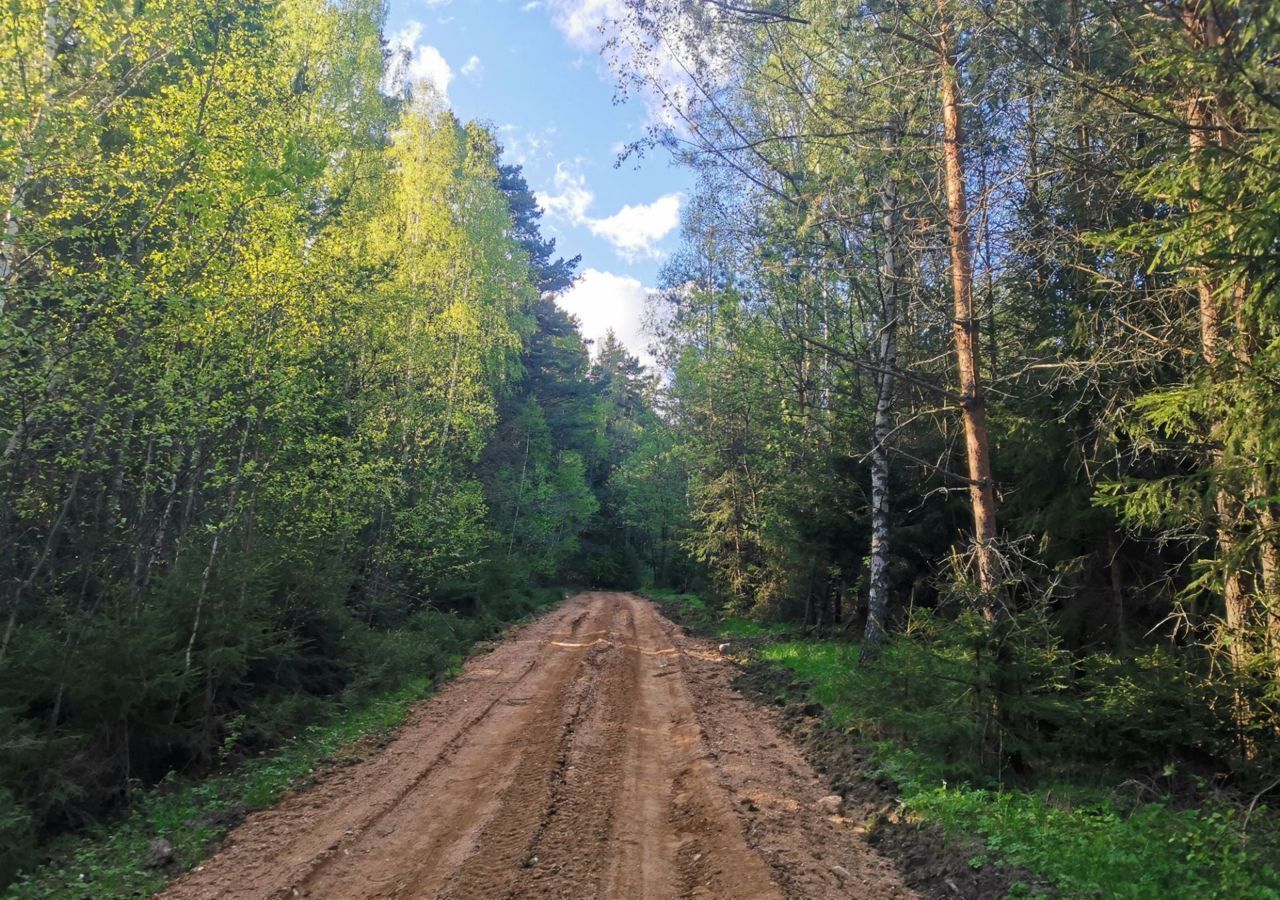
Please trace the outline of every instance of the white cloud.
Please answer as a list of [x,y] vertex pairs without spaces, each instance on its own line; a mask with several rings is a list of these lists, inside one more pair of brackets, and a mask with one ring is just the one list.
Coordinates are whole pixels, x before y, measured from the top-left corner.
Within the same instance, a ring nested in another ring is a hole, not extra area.
[[589,268],[583,272],[576,284],[557,299],[559,306],[579,319],[583,336],[599,343],[611,328],[630,351],[648,365],[654,365],[654,359],[647,349],[647,340],[643,323],[646,306],[657,292],[633,278]]
[[588,222],[587,211],[594,200],[594,195],[587,185],[584,174],[574,172],[566,163],[561,162],[557,164],[553,182],[556,193],[550,194],[540,192],[536,194],[539,203],[547,213],[565,220],[575,225],[582,225]]
[[453,78],[453,72],[439,51],[434,47],[429,45],[416,48],[409,69],[410,74],[415,82],[425,81],[436,87],[442,95],[447,95],[447,90]]
[[546,5],[551,13],[553,23],[575,47],[585,50],[598,50],[604,43],[606,38],[602,33],[611,23],[622,18],[626,11],[625,0],[547,0]]
[[478,56],[472,55],[461,68],[461,74],[474,83],[478,83],[483,79],[484,71],[484,65]]
[[595,218],[587,214],[595,199],[584,175],[562,162],[557,165],[553,182],[554,193],[537,192],[538,202],[553,219],[560,219],[576,226],[585,227],[593,234],[607,241],[623,259],[632,262],[644,257],[659,258],[664,254],[657,244],[679,226],[679,212],[684,195],[677,193],[667,194],[648,204],[626,205],[611,216]]
[[407,84],[429,83],[447,102],[447,93],[454,74],[444,57],[435,46],[418,44],[423,30],[422,22],[410,21],[402,29],[389,39],[389,48],[391,52],[383,83],[384,93],[396,94]]
[[632,260],[643,256],[658,257],[661,253],[656,244],[679,226],[679,214],[682,196],[679,192],[662,196],[650,204],[626,205],[611,217],[587,222],[592,232],[610,242],[623,257]]

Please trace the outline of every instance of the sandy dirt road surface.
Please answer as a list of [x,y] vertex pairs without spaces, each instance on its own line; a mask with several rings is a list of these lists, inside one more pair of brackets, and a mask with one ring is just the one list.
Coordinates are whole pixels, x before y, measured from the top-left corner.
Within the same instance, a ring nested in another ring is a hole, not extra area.
[[913,896],[892,867],[861,841],[855,825],[820,809],[823,784],[776,728],[769,712],[748,702],[729,686],[735,669],[708,643],[687,637],[645,600],[629,594],[585,593],[517,630],[491,652],[471,659],[460,676],[418,709],[384,753],[326,775],[319,783],[246,820],[207,863],[182,877],[160,896],[173,900],[225,898],[618,898],[624,900],[671,898],[904,898]]

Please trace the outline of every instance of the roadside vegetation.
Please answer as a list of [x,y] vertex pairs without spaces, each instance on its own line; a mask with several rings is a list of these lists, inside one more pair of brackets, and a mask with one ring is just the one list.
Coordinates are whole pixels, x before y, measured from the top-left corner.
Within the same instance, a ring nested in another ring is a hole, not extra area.
[[44,849],[51,862],[0,890],[4,900],[88,900],[92,898],[149,896],[164,886],[171,877],[199,863],[246,814],[272,806],[288,790],[303,787],[326,768],[352,764],[381,749],[405,720],[412,707],[431,695],[458,670],[475,643],[500,636],[516,617],[525,618],[566,596],[564,590],[549,588],[509,599],[498,616],[472,618],[453,616],[403,636],[419,653],[406,670],[387,675],[397,687],[335,703],[318,713],[319,720],[284,739],[279,746],[253,757],[242,757],[239,745],[247,721],[242,717],[230,725],[219,750],[219,769],[205,778],[187,779],[172,772],[155,785],[136,784],[124,812],[108,817],[83,832],[59,836]]
[[[1107,743],[1099,733],[1116,727],[1115,717],[1126,723],[1130,740],[1139,741],[1142,729],[1180,729],[1186,725],[1159,721],[1167,713],[1106,710],[1117,698],[1081,687],[1084,695],[1043,698],[1039,735],[1025,742],[1021,752],[1036,765],[1005,780],[980,766],[974,727],[981,719],[974,707],[973,661],[960,642],[940,651],[937,634],[928,644],[912,632],[890,639],[875,666],[859,665],[861,642],[840,636],[802,635],[793,627],[757,624],[726,612],[695,594],[654,591],[690,627],[723,640],[751,666],[770,666],[790,672],[798,695],[822,706],[823,716],[871,754],[860,777],[890,780],[909,821],[936,825],[958,842],[977,834],[986,848],[967,861],[972,867],[1016,865],[1035,875],[1062,897],[1153,898],[1276,898],[1280,890],[1280,817],[1258,797],[1215,787],[1210,776],[1170,761],[1154,773],[1139,763],[1152,748],[1129,747],[1132,769],[1119,765],[1115,742]],[[1142,707],[1151,700],[1136,683],[1128,702]],[[1026,885],[1012,889],[1008,897],[1039,895]],[[1074,709],[1070,723],[1061,718]],[[795,699],[784,692],[776,700]]]
[[701,568],[679,587],[713,599],[725,634],[748,634],[736,619],[801,628],[759,652],[792,670],[894,779],[913,813],[974,834],[1075,897],[1274,897],[1280,758],[1280,290],[1276,259],[1280,117],[1274,61],[1280,49],[1280,13],[1273,2],[995,2],[899,0],[852,5],[819,0],[732,5],[629,0],[631,33],[614,49],[619,79],[636,90],[660,86],[666,120],[632,151],[668,150],[701,179],[685,211],[683,246],[667,265],[659,358],[671,375],[666,402],[688,478],[685,548]]
[[[475,636],[527,609],[531,591],[571,582],[635,585],[686,564],[660,538],[673,511],[651,506],[652,486],[680,472],[657,464],[670,444],[652,405],[656,381],[612,336],[591,350],[554,297],[573,283],[577,265],[540,234],[537,199],[488,126],[459,120],[430,86],[409,84],[407,60],[385,51],[384,4],[370,0],[18,2],[0,7],[0,547],[0,885],[47,862],[64,835],[112,829],[122,814],[181,818],[204,801],[203,787],[171,800],[169,789],[289,745],[282,766],[317,758],[303,743],[329,740],[311,728],[446,670]],[[260,767],[206,789],[230,804],[265,802]],[[202,830],[176,823],[196,836],[180,860],[194,859]]]

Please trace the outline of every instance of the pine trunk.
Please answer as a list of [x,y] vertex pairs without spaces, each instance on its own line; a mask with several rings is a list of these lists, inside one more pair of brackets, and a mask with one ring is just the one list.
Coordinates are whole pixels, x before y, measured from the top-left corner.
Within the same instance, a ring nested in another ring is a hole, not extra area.
[[[954,318],[953,328],[957,359],[957,372],[965,436],[970,498],[974,523],[975,556],[979,589],[990,598],[997,584],[995,553],[996,525],[996,508],[991,474],[988,430],[984,396],[979,372],[977,322],[974,315],[971,243],[968,228],[968,205],[958,79],[949,6],[949,0],[937,0],[940,25],[938,47],[941,84],[944,165]],[[988,602],[987,615],[994,617],[997,610]]]
[[[1218,486],[1214,499],[1217,557],[1223,572],[1223,595],[1228,653],[1234,670],[1240,671],[1247,663],[1249,616],[1252,599],[1245,587],[1243,568],[1236,556],[1237,534],[1241,519],[1241,503],[1228,489]],[[1202,357],[1212,380],[1217,378],[1216,370],[1224,359],[1223,312],[1219,296],[1221,287],[1207,271],[1201,271],[1197,284]],[[1194,93],[1187,101],[1189,143],[1193,164],[1200,164],[1209,148],[1223,146],[1225,130],[1221,126],[1223,111],[1208,90]],[[1196,50],[1222,45],[1223,34],[1216,14],[1209,3],[1192,3],[1183,9],[1183,23]],[[1216,424],[1211,428],[1209,456],[1212,468],[1221,474],[1224,468],[1224,454],[1221,448],[1221,425]],[[1190,210],[1194,213],[1198,204],[1193,200]]]

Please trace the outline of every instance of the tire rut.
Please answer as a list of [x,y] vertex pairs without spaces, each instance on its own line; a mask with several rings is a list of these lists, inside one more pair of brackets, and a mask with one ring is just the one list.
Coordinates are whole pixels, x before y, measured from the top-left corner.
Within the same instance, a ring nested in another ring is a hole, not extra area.
[[534,898],[559,896],[602,897],[614,815],[621,786],[617,761],[628,736],[626,726],[634,701],[639,654],[632,648],[636,640],[634,618],[628,613],[623,625],[624,641],[612,641],[601,656],[589,707],[566,750],[555,776],[551,800],[525,852],[529,864],[507,898]]
[[438,897],[442,900],[485,900],[513,897],[525,870],[536,864],[536,844],[539,836],[556,812],[558,786],[563,785],[573,744],[581,723],[588,711],[602,661],[612,648],[602,642],[591,646],[584,661],[582,677],[574,684],[568,697],[550,697],[541,717],[543,724],[521,740],[528,748],[515,775],[499,801],[499,812],[481,830],[472,851],[452,875],[439,893],[415,892],[414,897]]

